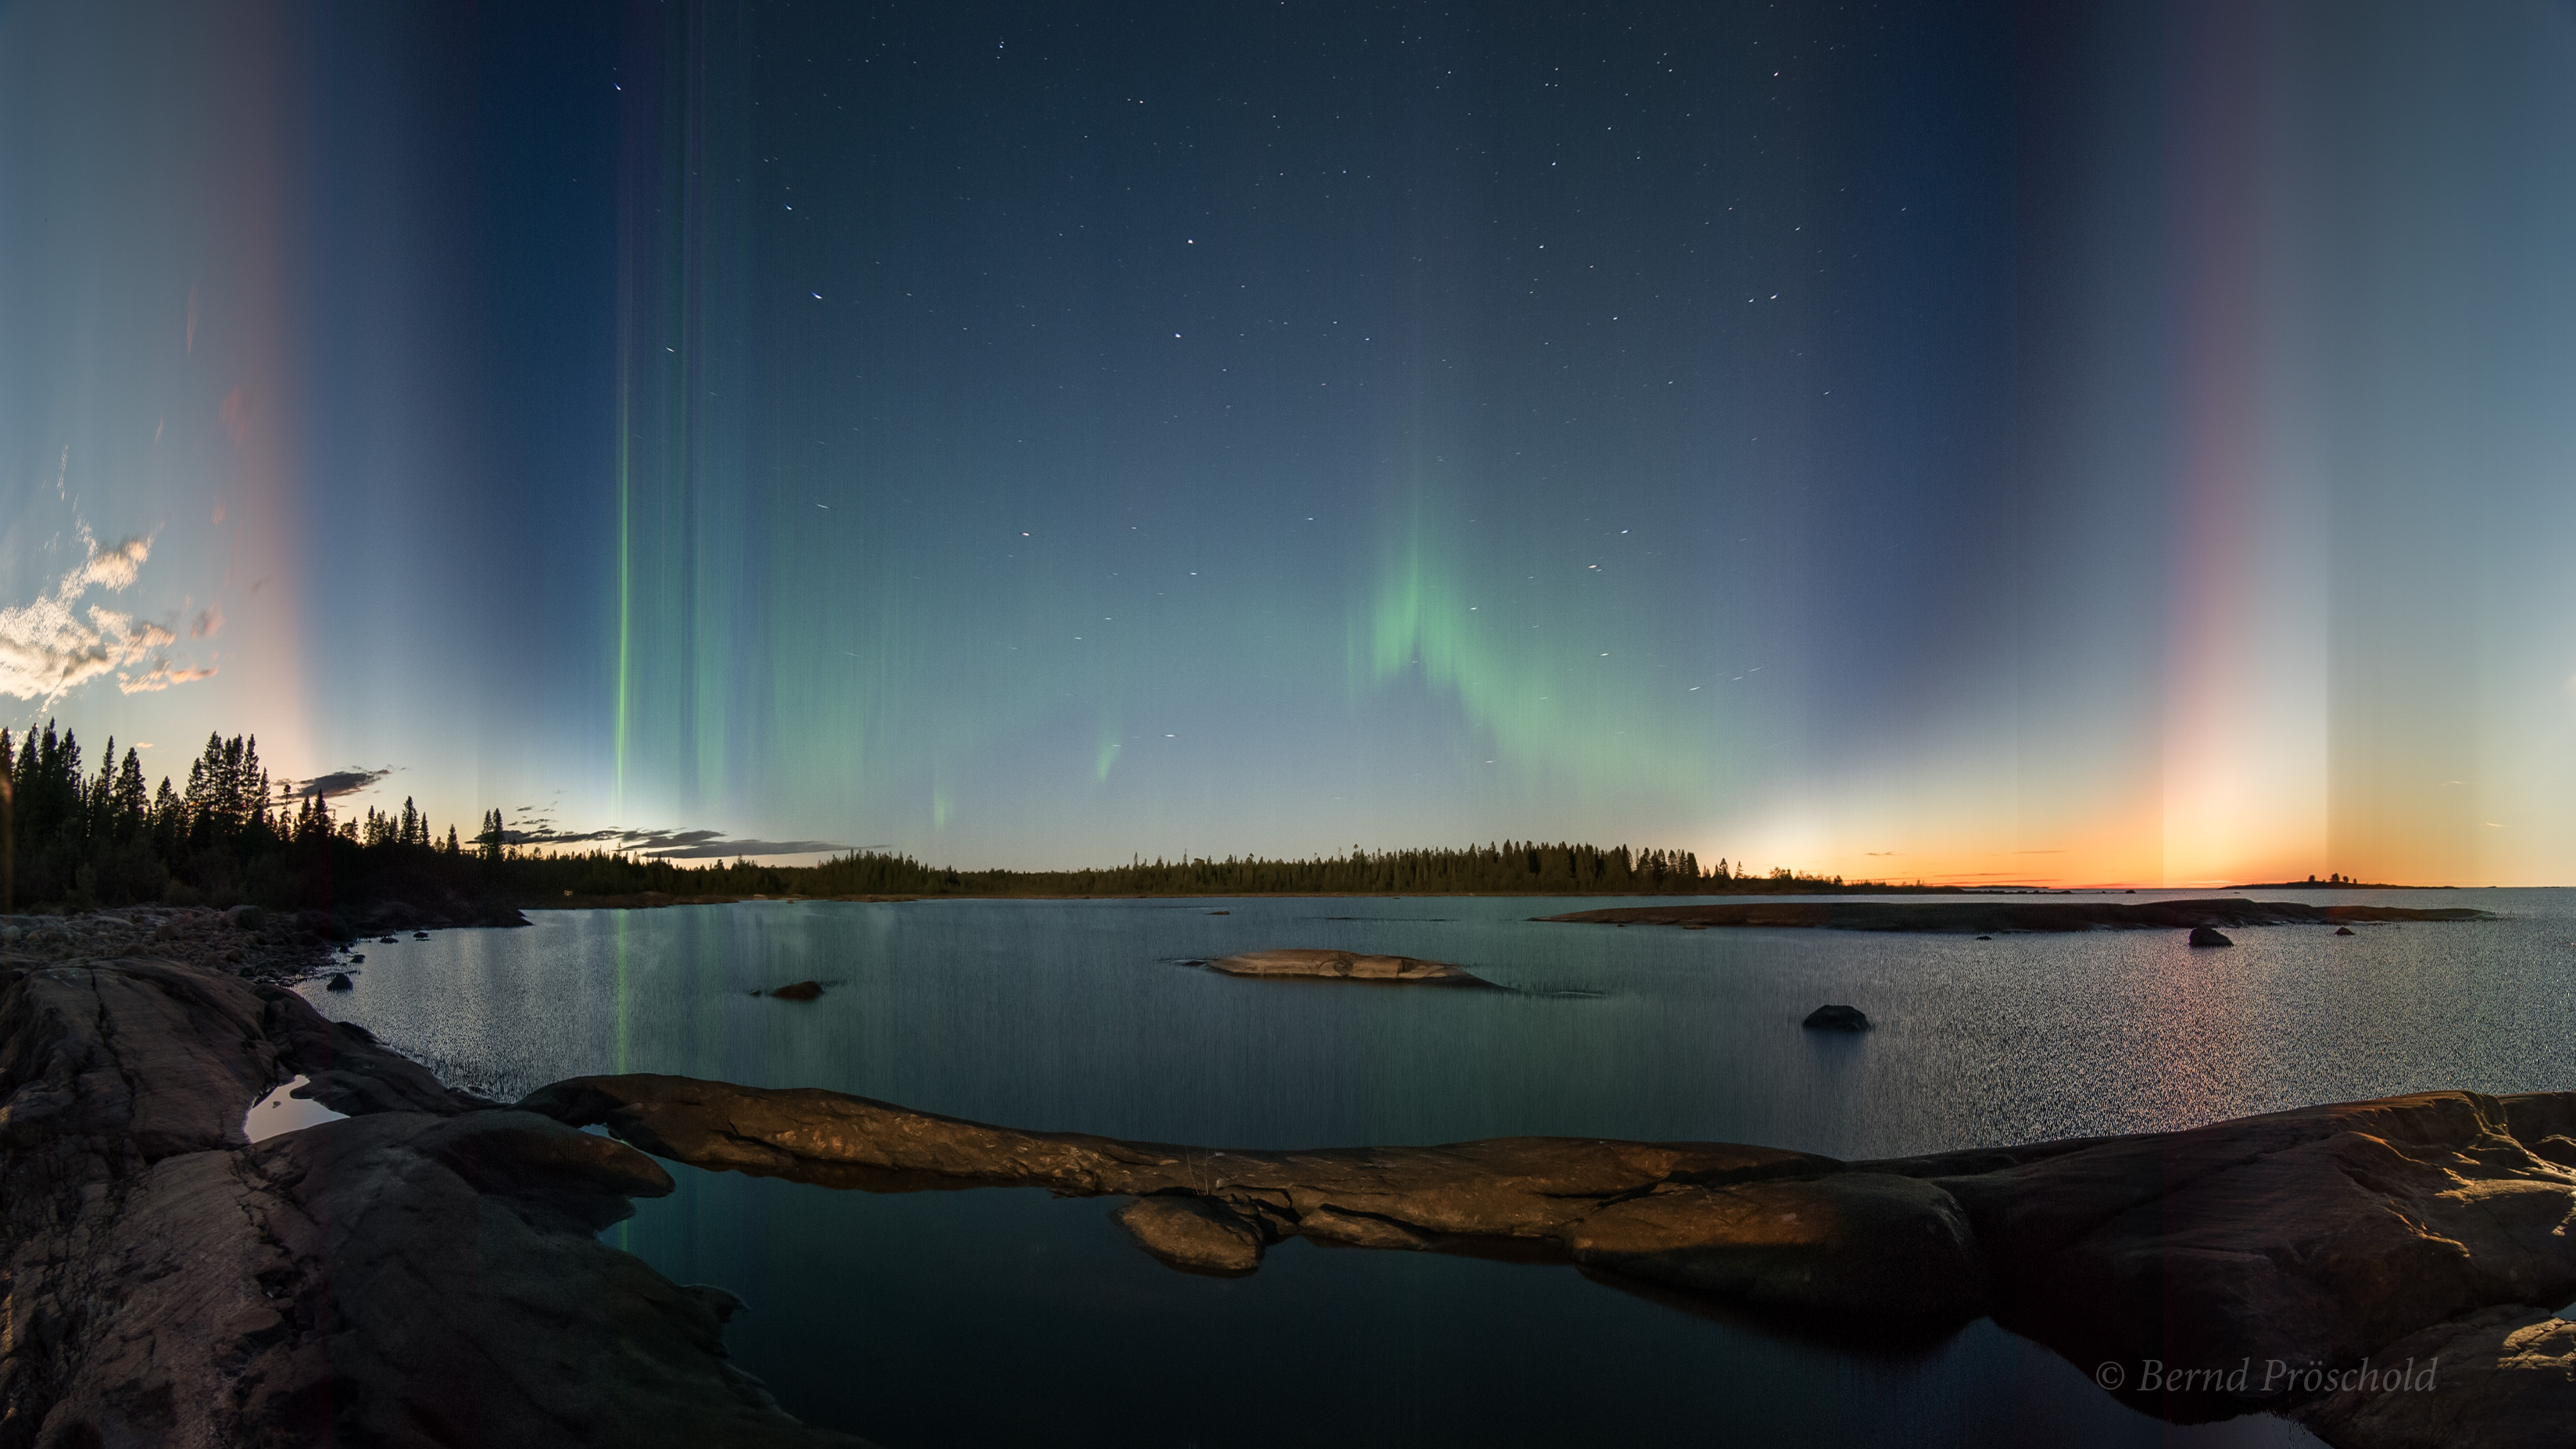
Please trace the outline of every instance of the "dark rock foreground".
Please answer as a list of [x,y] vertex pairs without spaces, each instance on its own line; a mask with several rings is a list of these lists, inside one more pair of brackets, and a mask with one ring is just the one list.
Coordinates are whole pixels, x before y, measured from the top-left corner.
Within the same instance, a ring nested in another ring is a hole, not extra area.
[[2468,908],[2416,908],[2369,906],[2316,906],[2287,902],[2257,902],[2236,897],[2127,904],[2104,901],[2012,900],[1965,903],[1815,902],[1727,902],[1600,909],[1539,918],[1543,922],[1626,925],[1722,926],[1977,934],[2070,932],[2103,929],[2194,929],[2359,922],[2456,922],[2493,919],[2491,913]]
[[[678,1287],[595,1237],[641,1197],[672,1190],[665,1170],[631,1148],[456,1093],[354,1028],[329,1024],[291,992],[165,961],[0,961],[0,1449],[247,1445],[846,1445],[860,1442],[800,1426],[725,1359],[720,1326],[739,1303],[718,1289]],[[242,1119],[252,1103],[296,1071],[311,1077],[306,1094],[350,1118],[247,1144]]]
[[[992,1127],[821,1090],[760,1090],[673,1076],[575,1078],[530,1095],[520,1109],[607,1130],[652,1154],[695,1165],[884,1191],[991,1184],[1044,1186],[1062,1195],[1132,1195],[1117,1220],[1148,1252],[1192,1272],[1247,1273],[1283,1238],[1551,1259],[1785,1314],[1856,1335],[1938,1331],[1988,1312],[2086,1369],[2121,1363],[2140,1407],[2187,1421],[2265,1409],[2308,1421],[2332,1442],[2353,1447],[2448,1442],[2562,1442],[2576,1417],[2576,1328],[2550,1311],[2576,1295],[2576,1094],[2487,1095],[2441,1092],[2277,1113],[2180,1132],[1858,1163],[1738,1145],[1520,1137],[1438,1146],[1276,1151],[1221,1150]],[[2295,1374],[2405,1359],[2444,1355],[2424,1392],[2352,1395],[2281,1384]],[[2135,1391],[2146,1365],[2252,1371],[2236,1382],[2172,1393]]]
[[[146,1445],[828,1445],[860,1442],[797,1424],[725,1358],[721,1325],[741,1305],[718,1288],[676,1286],[595,1235],[672,1182],[650,1157],[882,1192],[1014,1184],[1131,1199],[1116,1220],[1146,1251],[1189,1272],[1245,1274],[1284,1238],[1572,1263],[1612,1283],[1747,1306],[1855,1338],[1936,1334],[1987,1312],[2085,1370],[2121,1365],[2131,1402],[2178,1420],[2269,1410],[2350,1449],[2442,1444],[2564,1444],[2576,1419],[2576,1325],[2556,1315],[2576,1292],[2576,1095],[2440,1092],[2283,1112],[2181,1132],[1859,1163],[1739,1144],[1522,1137],[1436,1146],[1242,1152],[993,1127],[819,1090],[772,1091],[659,1075],[573,1078],[505,1107],[463,1095],[282,989],[170,962],[0,960],[0,1449]],[[345,1119],[247,1144],[241,1121],[250,1104],[293,1072]],[[2178,1391],[2140,1387],[2148,1365],[2199,1375]],[[2405,1389],[2359,1376],[2406,1365]]]

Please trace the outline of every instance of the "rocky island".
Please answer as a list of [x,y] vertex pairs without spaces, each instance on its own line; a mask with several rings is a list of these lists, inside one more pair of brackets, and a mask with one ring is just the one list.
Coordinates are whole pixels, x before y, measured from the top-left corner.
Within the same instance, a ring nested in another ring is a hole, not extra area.
[[1247,952],[1207,961],[1207,968],[1228,975],[1322,979],[1492,988],[1493,984],[1451,964],[1408,957],[1322,949],[1297,948]]
[[[2119,1389],[2139,1406],[2181,1421],[2276,1412],[2349,1449],[2443,1442],[2557,1442],[2576,1417],[2576,1327],[2554,1311],[2576,1295],[2576,1095],[2439,1092],[2269,1114],[2187,1131],[1860,1162],[1739,1144],[1544,1138],[1297,1151],[1218,1149],[984,1125],[842,1094],[641,1075],[575,1078],[506,1105],[467,1096],[284,989],[197,966],[144,959],[42,960],[0,957],[0,1209],[8,1333],[0,1345],[0,1446],[373,1442],[827,1445],[859,1441],[796,1423],[725,1356],[721,1330],[739,1303],[720,1287],[675,1285],[596,1235],[673,1181],[654,1159],[880,1192],[1009,1184],[1129,1200],[1116,1219],[1146,1252],[1189,1272],[1244,1273],[1290,1236],[1370,1248],[1502,1255],[1739,1305],[1854,1338],[1938,1334],[1985,1313],[2084,1367],[2156,1364],[2211,1372]],[[243,1114],[291,1074],[340,1119],[250,1143]],[[2396,1394],[2360,1372],[2410,1361],[2439,1367]]]
[[1714,927],[1816,928],[1861,931],[1976,934],[2043,933],[2132,929],[2207,929],[2304,924],[2459,922],[2493,919],[2492,913],[2464,907],[2315,906],[2289,902],[2258,902],[2238,897],[2137,903],[2045,901],[1984,901],[1971,903],[1754,901],[1610,908],[1533,918],[1548,923]]

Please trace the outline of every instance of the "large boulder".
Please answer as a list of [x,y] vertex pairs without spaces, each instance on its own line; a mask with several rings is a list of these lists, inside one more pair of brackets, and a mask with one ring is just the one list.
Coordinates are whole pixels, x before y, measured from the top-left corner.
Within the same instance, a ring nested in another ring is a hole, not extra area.
[[[2535,1138],[2563,1123],[2565,1094],[2526,1100],[2445,1091],[2271,1114],[2184,1132],[2052,1146],[2015,1162],[1977,1153],[1886,1167],[1927,1175],[1960,1202],[1997,1277],[1998,1318],[2083,1363],[2354,1365],[2426,1326],[2502,1304],[2561,1304],[2576,1296],[2576,1248],[2566,1231],[2576,1212],[2576,1171],[2533,1152],[2515,1133],[2516,1104]],[[2282,1391],[2262,1392],[2254,1387],[2164,1395],[2154,1406],[2173,1417],[2207,1418],[2286,1402]]]

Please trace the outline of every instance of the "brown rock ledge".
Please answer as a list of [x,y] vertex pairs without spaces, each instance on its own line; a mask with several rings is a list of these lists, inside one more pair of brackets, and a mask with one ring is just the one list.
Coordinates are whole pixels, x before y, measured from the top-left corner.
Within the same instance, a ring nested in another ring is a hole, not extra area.
[[[291,992],[169,962],[127,959],[55,964],[0,957],[0,1343],[0,1449],[113,1445],[693,1445],[818,1446],[861,1442],[799,1425],[725,1359],[720,1325],[740,1304],[720,1289],[676,1286],[594,1235],[631,1212],[631,1197],[670,1192],[667,1173],[630,1148],[446,1090],[422,1068],[321,1017]],[[251,1104],[295,1071],[312,1078],[308,1094],[351,1118],[246,1144],[241,1121]]]
[[[2180,1132],[1858,1163],[1735,1144],[1520,1138],[1420,1147],[1229,1151],[988,1126],[825,1091],[752,1089],[675,1077],[578,1078],[540,1090],[518,1106],[577,1125],[598,1124],[644,1150],[690,1164],[877,1190],[1035,1184],[1065,1195],[1133,1195],[1118,1219],[1148,1252],[1195,1271],[1250,1272],[1265,1245],[1296,1235],[1362,1246],[1478,1252],[1561,1261],[1863,1331],[1940,1330],[1987,1312],[2081,1366],[2125,1365],[2132,1403],[2181,1421],[2267,1410],[2309,1420],[2332,1442],[2358,1449],[2413,1443],[2423,1425],[2476,1424],[2499,1442],[2547,1404],[2546,1433],[2576,1419],[2568,1325],[2548,1311],[2576,1296],[2575,1093],[2498,1097],[2452,1091],[2286,1111]],[[2421,1341],[2480,1356],[2396,1411],[2281,1382],[2293,1370],[2402,1360]],[[2147,1362],[2171,1368],[2253,1369],[2244,1381],[2178,1392],[2137,1392]]]

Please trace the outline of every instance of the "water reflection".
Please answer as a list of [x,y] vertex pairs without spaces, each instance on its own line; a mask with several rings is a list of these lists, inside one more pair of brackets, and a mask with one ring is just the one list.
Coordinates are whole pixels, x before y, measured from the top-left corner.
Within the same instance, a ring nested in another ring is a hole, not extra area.
[[[2569,892],[2478,892],[2473,901],[2508,918],[2464,925],[2243,930],[2233,951],[2192,953],[2177,933],[1954,937],[1537,925],[1526,918],[1603,903],[1576,901],[931,902],[544,914],[526,931],[456,931],[371,957],[353,992],[316,1001],[467,1085],[505,1097],[583,1071],[669,1071],[771,1086],[823,1086],[982,1121],[1216,1146],[1314,1146],[1542,1134],[1757,1142],[1854,1158],[2184,1126],[2256,1111],[2442,1086],[2504,1091],[2576,1086]],[[2300,1436],[2271,1420],[2172,1430],[2115,1405],[2056,1357],[1983,1322],[1932,1349],[1872,1357],[1612,1292],[1567,1269],[1284,1245],[1254,1278],[1218,1285],[1168,1272],[1128,1246],[1099,1203],[1055,1202],[1025,1189],[886,1197],[687,1172],[677,1197],[645,1205],[624,1240],[678,1280],[725,1283],[754,1304],[731,1341],[798,1413],[900,1445],[1050,1438],[1219,1443],[1374,1441],[1578,1442],[1653,1435],[1763,1442],[1873,1436],[1910,1442]],[[1455,962],[1517,992],[1455,992],[1226,978],[1172,963],[1281,945],[1367,950]],[[1859,1037],[1798,1030],[1803,1015],[1828,1000],[1861,1006],[1879,1027]],[[831,987],[809,1004],[746,994],[810,977]]]

